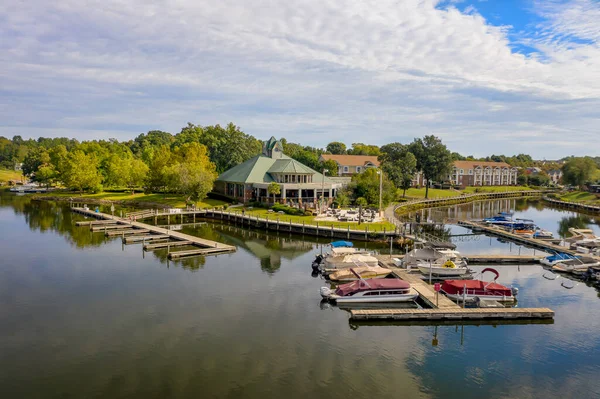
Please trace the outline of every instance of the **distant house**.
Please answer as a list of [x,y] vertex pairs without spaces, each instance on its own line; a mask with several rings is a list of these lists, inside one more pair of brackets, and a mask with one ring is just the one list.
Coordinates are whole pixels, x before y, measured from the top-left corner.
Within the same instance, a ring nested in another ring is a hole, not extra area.
[[262,153],[228,170],[220,175],[215,182],[214,191],[230,198],[246,203],[253,201],[268,202],[273,200],[267,189],[272,182],[279,183],[282,192],[276,196],[276,201],[284,202],[294,202],[308,204],[313,204],[323,196],[330,201],[335,195],[337,190],[342,187],[342,183],[326,176],[285,155],[283,146],[281,142],[273,138],[263,143]]
[[504,162],[461,161],[455,161],[453,165],[451,174],[448,176],[448,180],[454,185],[462,187],[473,186],[512,185],[516,185],[518,172],[517,168],[512,167],[508,164]]
[[561,181],[563,174],[562,170],[558,169],[554,170],[551,170],[547,173],[550,178],[551,181],[555,184],[559,184]]
[[525,168],[525,173],[529,175],[536,175],[542,172],[542,169],[538,167],[529,167]]
[[344,155],[322,154],[319,159],[322,162],[332,160],[336,162],[338,166],[338,176],[351,176],[355,174],[363,172],[367,168],[379,167],[380,164],[376,156],[356,155]]

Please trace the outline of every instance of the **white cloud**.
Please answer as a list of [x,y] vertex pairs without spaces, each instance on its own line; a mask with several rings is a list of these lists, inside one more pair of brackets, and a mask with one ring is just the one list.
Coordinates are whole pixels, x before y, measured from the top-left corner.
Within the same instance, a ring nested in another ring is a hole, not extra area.
[[[541,157],[567,155],[561,143],[569,142],[568,154],[589,152],[589,140],[597,139],[598,106],[600,102],[600,27],[593,19],[600,13],[599,4],[584,0],[541,2],[535,5],[546,22],[522,39],[542,53],[538,58],[511,52],[506,26],[492,26],[475,12],[462,13],[449,3],[432,0],[368,0],[238,1],[163,1],[150,5],[140,0],[123,2],[87,0],[54,2],[37,1],[0,5],[0,86],[0,116],[4,126],[0,131],[14,131],[25,136],[41,131],[93,139],[92,132],[102,129],[129,137],[153,128],[176,131],[189,121],[205,124],[234,122],[258,138],[273,135],[318,146],[339,138],[347,142],[367,141],[379,144],[433,133],[441,136],[456,151],[476,154],[529,152]],[[558,144],[541,146],[542,142]]]

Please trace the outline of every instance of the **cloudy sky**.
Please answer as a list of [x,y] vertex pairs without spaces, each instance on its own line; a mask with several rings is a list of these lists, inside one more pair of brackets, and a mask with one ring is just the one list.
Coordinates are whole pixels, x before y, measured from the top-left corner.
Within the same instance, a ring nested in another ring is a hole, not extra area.
[[476,155],[529,153],[538,158],[555,158],[571,154],[600,155],[600,0],[168,0],[11,0],[0,2],[0,134],[9,137],[67,136],[82,139],[107,138],[129,139],[154,128],[177,133],[188,121],[202,125],[233,122],[260,139],[274,136],[321,147],[334,140],[383,144],[394,141],[407,142],[426,134],[438,134],[453,151]]

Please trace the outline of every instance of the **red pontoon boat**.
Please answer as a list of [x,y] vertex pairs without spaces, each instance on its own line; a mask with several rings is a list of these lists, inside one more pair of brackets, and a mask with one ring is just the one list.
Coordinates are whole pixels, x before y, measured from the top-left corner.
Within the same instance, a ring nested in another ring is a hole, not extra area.
[[518,288],[507,287],[496,282],[500,274],[494,269],[490,268],[486,268],[480,273],[492,272],[495,276],[492,282],[487,282],[480,280],[445,280],[442,285],[441,290],[450,298],[454,300],[472,300],[477,297],[481,299],[489,299],[504,302],[513,302],[518,292]]

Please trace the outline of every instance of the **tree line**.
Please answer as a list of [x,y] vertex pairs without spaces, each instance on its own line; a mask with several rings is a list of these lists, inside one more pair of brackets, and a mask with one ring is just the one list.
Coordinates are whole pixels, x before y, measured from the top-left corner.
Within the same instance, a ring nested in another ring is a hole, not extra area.
[[[43,138],[25,140],[19,135],[10,139],[0,136],[0,168],[12,169],[21,162],[24,174],[36,181],[48,185],[59,184],[74,190],[98,192],[106,188],[141,189],[150,192],[179,192],[194,200],[203,199],[212,188],[215,179],[221,173],[261,153],[262,141],[244,132],[234,124],[205,126],[189,123],[176,134],[158,130],[140,134],[134,139],[120,142],[116,139],[83,141],[66,138]],[[425,136],[407,144],[396,142],[380,146],[354,142],[349,148],[342,142],[331,142],[323,149],[281,140],[285,154],[317,171],[328,170],[329,177],[337,175],[338,167],[335,161],[320,161],[321,154],[376,155],[384,173],[383,180],[385,202],[394,198],[397,188],[406,191],[411,185],[417,171],[421,171],[426,182],[443,182],[451,170],[453,161],[464,160],[505,162],[524,168],[537,165],[530,155],[522,154],[514,156],[494,155],[478,159],[452,152],[436,136]],[[569,157],[564,165],[543,162],[542,169],[562,168],[566,184],[581,185],[598,180],[598,169],[600,158],[580,157]],[[353,177],[348,189],[339,193],[342,202],[378,204],[379,178],[375,171],[367,171]],[[548,181],[543,172],[525,179],[523,170],[519,181],[542,185]],[[426,197],[430,187],[426,184]]]

